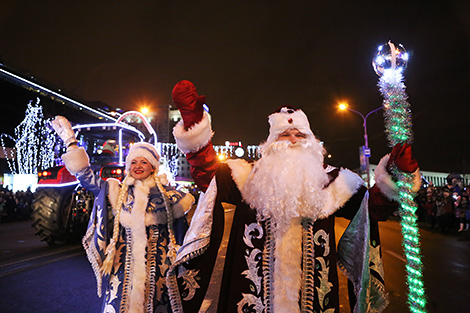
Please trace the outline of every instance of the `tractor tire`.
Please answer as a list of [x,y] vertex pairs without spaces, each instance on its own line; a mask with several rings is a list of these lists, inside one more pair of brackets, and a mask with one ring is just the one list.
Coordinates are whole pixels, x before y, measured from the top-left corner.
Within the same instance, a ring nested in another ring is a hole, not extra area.
[[37,230],[36,234],[40,237],[41,241],[45,241],[50,245],[67,241],[67,233],[65,227],[68,213],[70,212],[71,201],[75,186],[70,187],[54,188],[40,188],[36,191],[32,206],[32,217],[34,222],[32,226]]

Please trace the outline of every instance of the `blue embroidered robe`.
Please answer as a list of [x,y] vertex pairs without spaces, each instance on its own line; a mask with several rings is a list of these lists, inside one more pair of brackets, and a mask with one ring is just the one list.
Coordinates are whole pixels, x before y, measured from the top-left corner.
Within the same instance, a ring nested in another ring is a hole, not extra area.
[[[133,238],[130,227],[120,224],[118,241],[116,245],[115,263],[112,272],[109,276],[103,276],[99,270],[105,258],[105,250],[112,236],[113,223],[113,213],[108,196],[110,189],[110,181],[104,181],[94,175],[89,167],[76,174],[84,187],[91,191],[95,194],[94,205],[86,233],[82,242],[97,279],[97,291],[99,296],[103,298],[102,312],[128,312],[131,292],[132,262],[132,250],[133,242],[137,240],[146,240],[146,278],[145,283],[144,308],[143,312],[172,312],[169,300],[165,277],[170,262],[167,257],[169,237],[165,205],[161,194],[156,186],[151,187],[145,216],[150,215],[155,222],[145,226],[146,238]],[[192,196],[180,192],[171,187],[165,187],[173,207],[179,206],[179,210],[184,210],[182,215],[174,219],[173,228],[177,244],[181,244],[188,227],[184,213],[189,208],[193,201]],[[127,202],[123,205],[121,214],[130,212],[134,204],[134,186],[129,186]],[[187,199],[188,195],[191,199]]]

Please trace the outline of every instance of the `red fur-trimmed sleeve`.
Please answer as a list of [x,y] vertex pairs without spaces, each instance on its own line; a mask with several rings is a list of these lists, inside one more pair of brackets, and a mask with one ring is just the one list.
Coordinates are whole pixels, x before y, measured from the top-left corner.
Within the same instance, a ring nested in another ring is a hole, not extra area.
[[398,202],[390,199],[385,196],[377,185],[375,185],[369,189],[369,212],[371,221],[386,221],[389,216],[398,209]]
[[205,192],[207,189],[211,180],[214,175],[219,163],[216,156],[211,140],[213,134],[208,113],[204,112],[202,120],[192,126],[188,129],[185,128],[182,120],[174,127],[173,132],[178,148],[185,154],[187,159],[191,166],[191,174],[196,184],[201,191]]
[[[381,221],[385,221],[392,213],[398,209],[399,190],[392,176],[387,172],[387,166],[390,155],[385,155],[380,161],[375,170],[375,185],[369,190],[369,208],[371,220]],[[420,187],[421,175],[419,169],[415,170],[412,191],[417,192]]]
[[218,167],[219,163],[217,159],[216,154],[213,148],[212,142],[209,142],[209,144],[203,148],[196,152],[190,152],[186,154],[187,161],[191,164],[191,175],[199,189],[204,192],[207,190],[208,186]]

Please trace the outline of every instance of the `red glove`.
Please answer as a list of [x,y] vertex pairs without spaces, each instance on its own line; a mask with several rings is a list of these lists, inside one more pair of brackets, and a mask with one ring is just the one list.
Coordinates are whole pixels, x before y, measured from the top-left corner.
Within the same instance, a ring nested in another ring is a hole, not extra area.
[[172,94],[173,101],[176,106],[179,110],[182,116],[184,124],[185,129],[189,128],[195,124],[201,121],[203,116],[203,105],[205,102],[205,96],[199,96],[197,93],[196,88],[192,82],[185,80],[181,80],[183,81],[178,82],[173,89]]
[[387,170],[390,172],[391,165],[394,163],[398,169],[404,172],[412,173],[416,171],[418,167],[418,161],[413,157],[411,147],[410,145],[406,143],[402,144],[398,143],[393,148],[390,154],[390,158],[387,164]]

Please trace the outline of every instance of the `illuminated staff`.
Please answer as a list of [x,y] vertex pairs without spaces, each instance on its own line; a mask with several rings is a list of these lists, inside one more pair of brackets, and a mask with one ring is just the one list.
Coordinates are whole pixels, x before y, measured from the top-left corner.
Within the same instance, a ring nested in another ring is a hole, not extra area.
[[[412,143],[412,132],[411,112],[405,91],[402,72],[408,62],[408,55],[402,45],[396,46],[389,41],[387,44],[380,46],[373,63],[374,70],[380,77],[378,85],[383,98],[384,114],[387,135],[391,148],[396,144]],[[393,165],[392,172],[397,179],[397,184],[399,188],[399,198],[403,249],[407,262],[406,267],[408,291],[408,304],[411,312],[425,312],[426,300],[423,281],[423,267],[421,256],[416,212],[417,208],[412,190],[414,174],[400,171],[397,167]]]

